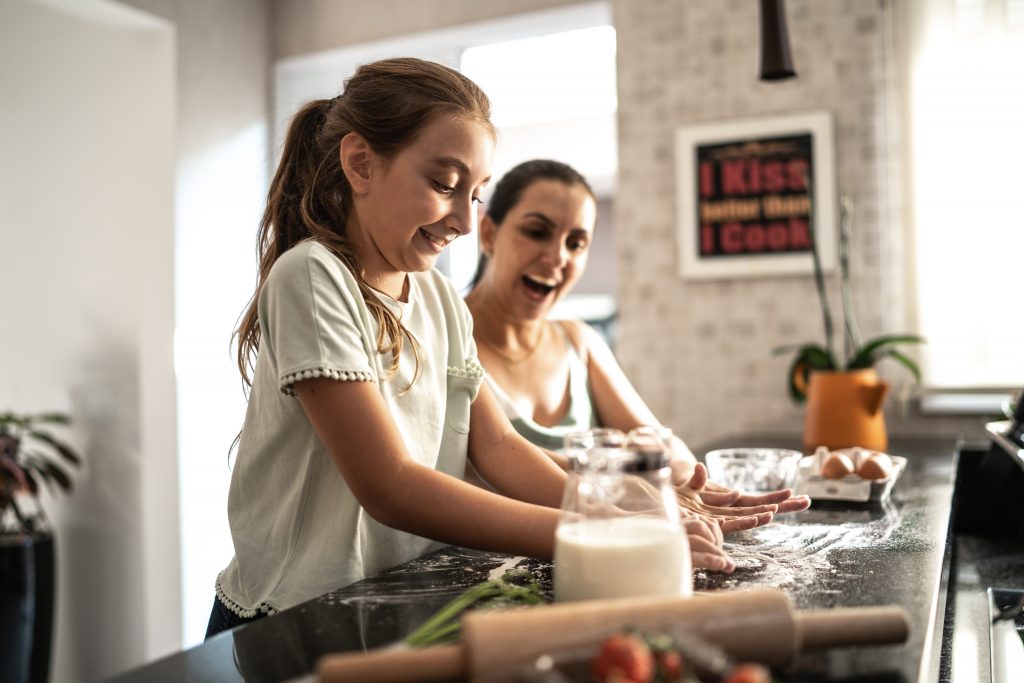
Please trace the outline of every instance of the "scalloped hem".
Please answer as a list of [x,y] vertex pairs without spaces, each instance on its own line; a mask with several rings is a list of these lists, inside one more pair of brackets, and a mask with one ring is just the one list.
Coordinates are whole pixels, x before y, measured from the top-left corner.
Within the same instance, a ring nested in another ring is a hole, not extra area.
[[485,374],[484,368],[474,359],[467,359],[464,368],[460,368],[453,366],[447,366],[447,374],[453,376],[474,379],[482,379]]
[[280,390],[283,394],[294,397],[293,383],[303,380],[322,377],[343,381],[375,381],[373,376],[369,371],[355,370],[344,371],[326,368],[312,368],[290,373],[280,379]]
[[265,603],[261,603],[257,608],[251,609],[246,609],[227,596],[221,585],[221,578],[218,574],[215,585],[215,590],[218,600],[233,613],[237,616],[245,619],[249,619],[262,614],[269,615],[276,614],[279,610]]

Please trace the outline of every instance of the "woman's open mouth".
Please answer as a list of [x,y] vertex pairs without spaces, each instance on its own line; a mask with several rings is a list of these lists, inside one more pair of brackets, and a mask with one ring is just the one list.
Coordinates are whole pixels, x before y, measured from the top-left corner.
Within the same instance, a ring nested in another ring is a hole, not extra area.
[[548,284],[542,281],[536,280],[529,276],[523,276],[522,281],[530,298],[539,301],[547,297],[555,288],[556,284]]

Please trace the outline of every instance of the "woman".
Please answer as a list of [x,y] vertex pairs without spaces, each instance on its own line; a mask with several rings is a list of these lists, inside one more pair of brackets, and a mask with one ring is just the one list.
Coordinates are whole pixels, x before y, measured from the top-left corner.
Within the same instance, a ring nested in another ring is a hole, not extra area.
[[[550,451],[560,448],[563,436],[572,431],[600,425],[626,430],[659,423],[625,375],[599,334],[582,321],[551,321],[547,317],[554,305],[570,291],[585,270],[596,219],[596,199],[585,178],[566,164],[549,160],[532,160],[516,166],[498,182],[480,225],[481,263],[466,302],[472,314],[479,358],[487,373],[487,381],[513,426],[530,441]],[[696,512],[715,514],[724,531],[734,531],[769,522],[775,513],[806,509],[810,501],[785,490],[759,496],[744,495],[707,482],[706,472],[681,440],[674,438],[673,479],[680,488],[680,503]],[[552,452],[550,456],[565,469],[565,457]]]

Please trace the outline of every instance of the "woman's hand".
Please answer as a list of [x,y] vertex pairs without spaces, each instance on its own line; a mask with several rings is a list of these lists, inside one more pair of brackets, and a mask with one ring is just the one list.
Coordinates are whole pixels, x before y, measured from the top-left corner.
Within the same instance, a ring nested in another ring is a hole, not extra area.
[[693,473],[687,483],[676,487],[678,501],[681,507],[692,512],[716,520],[725,533],[749,529],[771,522],[775,514],[800,511],[809,508],[810,500],[807,496],[794,496],[790,488],[757,495],[747,494],[724,487],[708,480],[707,471],[703,464],[698,463],[694,467]]

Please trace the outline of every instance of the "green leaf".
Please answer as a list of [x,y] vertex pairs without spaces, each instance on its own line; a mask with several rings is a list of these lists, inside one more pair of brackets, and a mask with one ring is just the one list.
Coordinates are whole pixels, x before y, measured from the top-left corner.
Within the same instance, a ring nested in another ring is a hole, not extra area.
[[71,423],[71,419],[69,415],[65,413],[52,412],[50,413],[43,413],[31,416],[28,420],[34,424],[55,424],[68,425]]
[[837,368],[836,360],[828,350],[818,344],[805,344],[797,347],[798,352],[790,366],[788,377],[788,391],[792,400],[797,403],[803,403],[806,399],[806,393],[801,387],[798,378],[802,381],[803,385],[807,386],[810,380],[810,373],[814,370],[833,370]]
[[808,344],[800,348],[798,357],[804,359],[813,369],[828,370],[833,370],[838,368],[838,364],[830,351],[820,345],[814,344]]
[[72,483],[70,477],[58,466],[50,461],[45,462],[46,468],[53,479],[63,491],[70,492],[72,488]]
[[48,467],[49,463],[47,460],[37,457],[30,457],[25,460],[26,469],[34,471],[43,481],[49,491],[54,492],[54,480]]
[[809,377],[809,369],[803,361],[800,355],[795,357],[790,365],[787,377],[787,388],[790,398],[796,403],[800,404],[806,401],[806,394],[798,385],[796,379],[799,373],[803,378],[805,386]]
[[30,473],[32,472],[28,469],[24,469],[23,472],[26,481],[29,492],[32,496],[38,496],[39,487],[34,476]]
[[925,339],[917,335],[903,334],[905,335],[892,335],[882,336],[869,341],[856,351],[854,356],[845,367],[850,370],[874,367],[877,361],[884,353],[886,347],[900,344],[925,343]]
[[0,429],[6,432],[9,432],[8,426],[14,426],[20,428],[24,428],[28,425],[26,419],[11,412],[8,412],[0,414]]
[[79,465],[81,461],[80,457],[66,444],[60,441],[48,433],[36,430],[30,430],[29,435],[47,444],[56,450],[63,458],[76,465]]
[[889,349],[882,355],[890,357],[908,368],[915,378],[916,382],[921,382],[922,379],[920,370],[917,364],[908,357],[894,349]]

